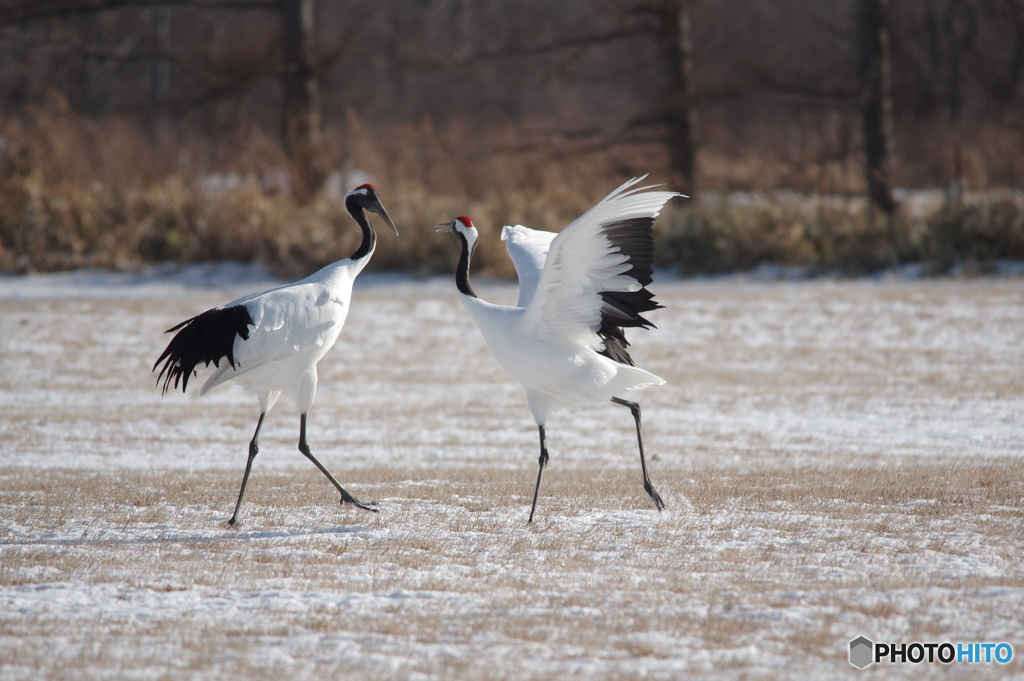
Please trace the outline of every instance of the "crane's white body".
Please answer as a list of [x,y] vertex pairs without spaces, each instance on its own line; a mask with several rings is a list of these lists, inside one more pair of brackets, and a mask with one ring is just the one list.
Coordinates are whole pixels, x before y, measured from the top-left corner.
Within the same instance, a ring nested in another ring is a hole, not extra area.
[[225,308],[243,304],[253,320],[248,340],[236,335],[234,342],[235,365],[225,361],[205,382],[201,389],[201,396],[220,384],[233,380],[258,397],[262,413],[267,413],[283,393],[294,401],[300,413],[306,413],[313,405],[317,384],[317,363],[332,348],[340,334],[349,310],[354,280],[370,260],[370,254],[358,260],[346,259],[327,266],[303,280],[266,291],[245,296],[227,304]]
[[674,192],[630,190],[642,177],[621,186],[558,234],[526,228],[520,225],[503,227],[502,236],[521,282],[517,306],[499,306],[460,292],[462,303],[476,323],[496,360],[524,386],[533,416],[541,427],[557,409],[603,402],[667,381],[659,376],[601,355],[605,345],[599,334],[604,291],[635,291],[641,288],[636,280],[623,274],[630,269],[626,257],[616,250],[600,228],[607,224],[627,220],[656,217]]
[[460,293],[464,306],[476,323],[496,360],[524,386],[531,411],[538,425],[545,425],[548,416],[563,408],[606,402],[630,392],[665,383],[664,379],[642,369],[617,362],[598,353],[595,347],[602,345],[599,338],[594,346],[550,332],[535,336],[527,308],[496,305]]

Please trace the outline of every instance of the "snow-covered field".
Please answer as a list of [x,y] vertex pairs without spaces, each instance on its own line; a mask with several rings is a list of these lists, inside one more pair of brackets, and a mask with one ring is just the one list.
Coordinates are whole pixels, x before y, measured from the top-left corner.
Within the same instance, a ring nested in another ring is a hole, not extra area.
[[[446,278],[421,281],[367,275],[356,288],[352,313],[337,346],[320,364],[320,386],[309,424],[310,447],[356,497],[379,502],[377,514],[340,506],[328,483],[296,450],[298,415],[282,402],[267,419],[238,530],[227,527],[257,415],[256,399],[236,387],[161,397],[149,370],[167,341],[162,330],[200,311],[271,283],[255,269],[202,267],[134,275],[83,273],[0,279],[0,678],[151,679],[289,678],[418,679],[849,678],[1024,675],[1024,285],[1019,278],[959,281],[655,282],[664,309],[651,314],[658,330],[631,334],[636,363],[670,380],[641,398],[651,474],[668,507],[656,513],[641,487],[632,418],[616,404],[557,415],[547,426],[551,456],[534,525],[525,524],[536,471],[536,431],[520,387],[492,359]],[[861,635],[878,642],[1007,642],[1015,648],[1010,664],[848,664],[849,641]],[[515,286],[477,284],[483,298],[514,301]]]

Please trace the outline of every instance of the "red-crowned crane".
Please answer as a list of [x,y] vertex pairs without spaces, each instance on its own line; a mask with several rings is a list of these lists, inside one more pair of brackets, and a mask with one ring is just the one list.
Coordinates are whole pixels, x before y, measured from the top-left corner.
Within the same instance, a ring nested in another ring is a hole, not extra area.
[[153,371],[163,362],[157,381],[163,381],[163,394],[180,384],[183,393],[199,362],[217,367],[201,388],[200,395],[232,379],[258,397],[260,414],[249,448],[248,459],[234,511],[228,523],[236,523],[253,462],[259,450],[258,439],[264,419],[282,394],[290,396],[300,412],[299,449],[330,481],[341,495],[341,503],[350,503],[361,509],[376,511],[348,493],[311,452],[306,439],[307,414],[314,401],[317,384],[317,364],[335,344],[347,316],[354,280],[370,260],[376,246],[376,235],[366,211],[378,214],[397,235],[398,231],[380,201],[376,188],[371,184],[364,184],[346,193],[344,207],[362,230],[362,242],[350,257],[327,266],[301,281],[246,296],[182,322],[166,332],[175,334],[154,365]]
[[667,201],[681,194],[664,191],[644,191],[652,187],[634,188],[644,177],[629,180],[556,235],[520,226],[505,226],[501,234],[520,280],[517,306],[500,306],[481,300],[470,285],[469,266],[479,235],[469,216],[438,226],[459,236],[462,248],[455,276],[462,303],[476,323],[496,360],[524,386],[527,400],[538,427],[540,439],[539,469],[528,523],[533,521],[543,471],[548,459],[544,427],[550,414],[561,408],[611,401],[629,408],[635,421],[645,490],[660,512],[665,505],[649,478],[644,455],[639,404],[623,397],[652,385],[665,384],[664,379],[634,366],[622,328],[654,326],[641,314],[661,307],[646,286],[651,283],[654,252],[653,221]]

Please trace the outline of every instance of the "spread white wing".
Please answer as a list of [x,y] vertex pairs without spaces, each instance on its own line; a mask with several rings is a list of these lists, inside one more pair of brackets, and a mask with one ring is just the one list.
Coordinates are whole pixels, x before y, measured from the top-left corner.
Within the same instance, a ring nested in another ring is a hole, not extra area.
[[540,279],[552,240],[556,237],[556,233],[531,229],[520,225],[503,227],[501,239],[506,242],[506,249],[515,267],[519,282],[519,295],[516,307],[525,307],[529,305]]
[[[666,202],[679,194],[665,191],[644,191],[650,187],[634,188],[645,176],[625,183],[554,237],[550,244],[544,265],[523,317],[523,327],[538,336],[550,334],[600,350],[608,350],[611,357],[632,364],[625,352],[625,341],[620,327],[652,325],[641,314],[659,307],[646,287],[651,281],[654,252],[653,222]],[[623,359],[614,356],[606,341],[620,340]]]

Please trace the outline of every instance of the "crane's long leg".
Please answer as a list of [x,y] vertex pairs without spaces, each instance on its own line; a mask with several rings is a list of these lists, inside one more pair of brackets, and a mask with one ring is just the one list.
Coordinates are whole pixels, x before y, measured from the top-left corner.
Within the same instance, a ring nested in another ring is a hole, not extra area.
[[300,420],[300,435],[298,447],[301,453],[314,463],[317,467],[329,480],[334,485],[341,495],[341,499],[342,503],[350,503],[359,508],[370,511],[377,512],[377,510],[360,501],[346,491],[338,481],[334,477],[312,454],[306,440],[306,414],[302,414]]
[[245,471],[239,494],[233,514],[227,524],[236,525],[237,516],[244,494],[247,485],[247,481],[250,474],[253,461],[258,452],[258,438],[266,412],[260,414],[254,435],[249,446],[249,454]]
[[545,430],[543,425],[539,425],[540,446],[539,467],[534,496],[528,523],[532,523],[537,503],[539,492],[539,488],[543,471],[549,457],[546,446]]
[[629,408],[634,418],[636,427],[642,471],[643,476],[644,488],[652,500],[659,511],[663,510],[664,504],[659,494],[654,487],[649,478],[646,465],[642,440],[641,413],[639,405],[613,396],[612,402],[625,406]]

